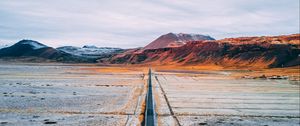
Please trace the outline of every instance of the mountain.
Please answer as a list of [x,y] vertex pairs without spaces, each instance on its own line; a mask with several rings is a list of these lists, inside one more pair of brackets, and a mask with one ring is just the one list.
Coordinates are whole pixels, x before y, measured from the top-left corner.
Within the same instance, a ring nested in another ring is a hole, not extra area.
[[191,41],[179,47],[173,48],[173,47],[154,49],[147,49],[140,52],[136,51],[131,53],[123,54],[119,54],[115,56],[110,59],[110,63],[117,64],[136,64],[159,65],[217,65],[227,67],[254,67],[259,68],[278,67],[282,67],[300,65],[300,34],[294,34],[292,35],[273,36],[251,37],[229,38],[218,40],[211,40]]
[[83,58],[66,53],[47,46],[36,41],[30,40],[22,40],[9,47],[4,48],[0,49],[0,58],[13,59],[24,58],[31,57],[30,61],[31,60],[34,60],[34,58],[42,58],[46,60],[50,60],[62,62],[95,62],[96,60],[89,59]]
[[[43,52],[50,49],[50,50],[52,49],[47,46],[36,41],[30,40],[22,40],[17,43],[9,47],[4,48],[0,50],[0,57],[9,56],[13,57],[22,56],[32,56],[37,52]],[[49,51],[51,52],[53,51]]]
[[[41,62],[48,61],[55,62],[90,63],[94,63],[98,62],[106,64],[130,64],[153,65],[189,65],[193,66],[210,65],[214,65],[226,67],[251,67],[258,68],[281,67],[295,66],[300,65],[300,34],[285,35],[277,36],[244,37],[232,38],[227,38],[219,40],[215,40],[208,36],[203,40],[193,40],[196,39],[200,39],[200,36],[196,37],[198,35],[191,37],[193,35],[177,34],[169,33],[159,38],[153,42],[156,42],[163,39],[165,43],[169,43],[165,40],[172,40],[172,42],[162,48],[157,48],[161,45],[155,45],[155,48],[146,49],[150,46],[154,47],[152,43],[143,48],[125,49],[104,47],[88,46],[79,47],[67,46],[61,47],[56,49],[32,40],[22,40],[11,46],[0,49],[0,59],[8,60],[25,59],[20,61],[27,61],[28,57],[30,57],[29,61]],[[184,43],[178,46],[173,46],[174,41]]]
[[178,47],[183,46],[186,42],[191,41],[208,40],[215,40],[215,39],[209,36],[202,35],[196,34],[187,34],[181,33],[177,34],[173,33],[170,33],[163,35],[158,38],[143,48],[143,50],[152,49],[164,48],[171,47]]
[[77,56],[79,56],[89,58],[102,58],[111,56],[113,54],[118,53],[123,51],[123,49],[119,48],[103,47],[90,46],[86,45],[81,48],[79,47],[69,46],[65,46],[57,48],[57,50],[63,51],[63,52]]

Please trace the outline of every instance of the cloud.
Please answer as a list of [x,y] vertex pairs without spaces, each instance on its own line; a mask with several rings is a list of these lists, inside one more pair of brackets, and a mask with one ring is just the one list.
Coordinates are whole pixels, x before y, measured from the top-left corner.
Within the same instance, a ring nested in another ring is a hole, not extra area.
[[106,46],[121,47],[125,48],[143,46],[147,44],[160,35],[170,32],[178,32],[207,34],[219,39],[226,37],[261,35],[271,35],[299,33],[299,1],[297,0],[233,0],[188,0],[184,1],[176,0],[129,0],[125,1],[109,0],[87,0],[83,1],[77,0],[67,0],[63,1],[57,0],[25,0],[2,0],[0,3],[0,14],[1,18],[0,23],[0,45],[4,42],[17,41],[24,38],[37,40],[49,45],[54,46],[70,45],[81,46],[87,44],[93,44],[99,46]]

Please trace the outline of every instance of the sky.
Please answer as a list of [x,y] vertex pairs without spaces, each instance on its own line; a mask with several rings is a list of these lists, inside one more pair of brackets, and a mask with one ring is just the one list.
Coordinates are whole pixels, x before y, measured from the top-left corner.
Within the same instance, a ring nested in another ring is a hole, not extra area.
[[190,33],[208,35],[217,39],[232,37],[273,35],[292,34],[299,33],[299,0],[0,0],[0,45],[12,44],[17,42],[22,39],[29,39],[36,40],[49,46],[56,47],[70,45],[74,46],[93,45],[101,47],[115,47],[128,48],[141,47],[146,45],[161,35],[171,32],[176,33]]

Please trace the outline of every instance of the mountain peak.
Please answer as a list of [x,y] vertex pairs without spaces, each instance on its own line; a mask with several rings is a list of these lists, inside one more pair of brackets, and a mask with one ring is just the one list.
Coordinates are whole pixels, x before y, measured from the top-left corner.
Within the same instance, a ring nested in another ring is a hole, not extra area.
[[186,42],[191,41],[208,40],[215,40],[215,39],[211,37],[206,35],[196,34],[177,33],[176,33],[171,32],[166,34],[165,34],[161,36],[143,48],[144,50],[147,49],[156,49],[160,48],[175,47],[179,47],[185,44]]
[[99,48],[93,45],[85,45],[81,48]]
[[16,45],[22,45],[20,44],[24,45],[28,45],[31,46],[32,49],[39,49],[49,47],[43,44],[38,42],[39,41],[29,40],[24,39],[15,44]]
[[164,35],[176,35],[176,33],[170,32],[168,33]]

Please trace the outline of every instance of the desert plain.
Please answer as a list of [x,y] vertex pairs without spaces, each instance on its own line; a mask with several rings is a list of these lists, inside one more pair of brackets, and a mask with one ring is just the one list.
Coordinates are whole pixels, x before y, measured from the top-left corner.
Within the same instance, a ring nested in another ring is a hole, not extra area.
[[268,69],[260,69],[254,70],[246,69],[236,70],[207,67],[175,67],[141,66],[104,66],[92,64],[32,63],[0,63],[0,125],[26,125],[30,126],[39,125],[95,125],[120,126],[143,125],[145,105],[145,99],[147,91],[148,69],[151,67],[153,72],[151,77],[153,85],[153,94],[155,101],[155,108],[158,126],[171,126],[218,125],[222,126],[231,125],[238,126],[242,125],[251,126],[255,125],[268,126],[298,126],[300,122],[299,93],[300,89],[299,80],[299,67]]

